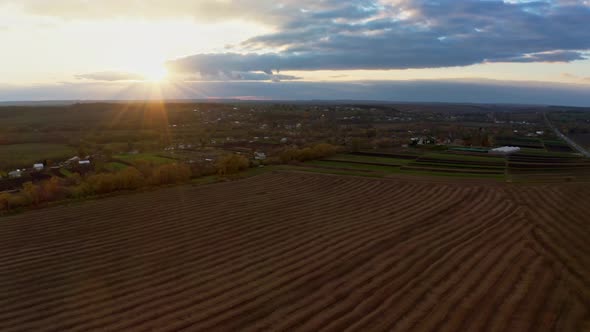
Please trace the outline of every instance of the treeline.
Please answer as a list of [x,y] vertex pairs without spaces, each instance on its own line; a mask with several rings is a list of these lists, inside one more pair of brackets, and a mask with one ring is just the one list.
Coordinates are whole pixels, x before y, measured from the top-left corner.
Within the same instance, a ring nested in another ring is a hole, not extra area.
[[279,156],[281,163],[302,162],[312,160],[319,159],[331,156],[338,152],[338,148],[332,144],[321,143],[311,147],[299,148],[293,148],[287,149],[280,154]]
[[[176,163],[172,164],[156,165],[141,161],[120,171],[89,174],[85,176],[75,173],[66,178],[56,177],[37,183],[28,182],[24,184],[23,189],[16,193],[0,193],[0,213],[17,209],[41,205],[52,202],[68,199],[77,199],[127,190],[135,190],[148,187],[155,187],[165,185],[186,183],[192,179],[204,176],[215,175],[226,177],[243,171],[259,163],[251,163],[244,155],[232,154],[220,158],[214,165],[207,167]],[[277,157],[266,161],[265,164],[274,164],[300,162],[327,157],[337,152],[337,147],[327,144],[319,144],[314,146],[302,148],[290,148],[285,150]]]
[[0,212],[30,206],[37,206],[41,204],[66,199],[74,199],[126,190],[136,190],[144,187],[183,183],[189,181],[193,175],[189,165],[179,164],[170,164],[153,167],[148,171],[144,168],[143,172],[134,167],[129,167],[113,173],[105,173],[93,174],[86,177],[75,174],[67,178],[53,177],[49,180],[34,184],[30,182],[25,183],[22,190],[17,193],[0,193]]

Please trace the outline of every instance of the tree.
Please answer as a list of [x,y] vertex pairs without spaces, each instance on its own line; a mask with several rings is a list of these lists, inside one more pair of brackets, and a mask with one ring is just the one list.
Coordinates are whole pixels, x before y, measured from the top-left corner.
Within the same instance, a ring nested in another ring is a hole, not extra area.
[[337,152],[337,148],[330,144],[325,143],[321,143],[311,147],[307,147],[302,149],[295,149],[291,148],[283,151],[280,155],[280,158],[283,163],[289,163],[293,161],[300,161],[300,162],[323,158],[333,155]]
[[133,167],[128,167],[117,173],[117,180],[119,184],[119,189],[137,189],[145,185],[145,179],[143,175],[140,171]]
[[225,156],[218,160],[216,164],[217,171],[220,176],[224,176],[237,173],[248,168],[249,166],[249,160],[245,157],[241,155],[235,154]]
[[158,185],[178,183],[186,182],[191,178],[192,174],[190,167],[186,165],[182,164],[166,164],[154,168],[150,177],[149,182],[154,185]]
[[7,211],[11,209],[10,202],[11,198],[11,194],[5,193],[0,193],[0,211]]
[[351,148],[353,152],[357,152],[361,150],[362,141],[358,138],[353,138],[351,141]]
[[27,182],[23,185],[23,189],[22,192],[30,204],[37,205],[38,205],[41,200],[41,197],[39,187],[35,185],[31,182]]
[[315,157],[318,158],[322,158],[326,157],[331,156],[337,153],[337,147],[333,145],[325,143],[321,143],[316,145],[312,148],[314,152]]
[[40,198],[43,201],[54,201],[59,199],[63,197],[64,191],[60,179],[56,177],[52,177],[50,180],[42,182],[38,187]]
[[2,193],[0,196],[0,211],[9,211],[16,208],[26,206],[30,204],[26,198],[21,194],[16,194]]

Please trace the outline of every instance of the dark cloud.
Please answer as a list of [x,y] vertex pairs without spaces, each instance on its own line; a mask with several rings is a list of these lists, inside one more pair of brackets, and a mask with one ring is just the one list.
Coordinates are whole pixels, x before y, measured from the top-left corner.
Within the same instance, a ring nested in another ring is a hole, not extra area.
[[[568,62],[585,58],[584,52],[590,49],[590,5],[583,1],[539,1],[510,3],[497,0],[433,0],[334,1],[328,0],[306,8],[306,4],[301,4],[299,8],[290,1],[281,9],[273,12],[275,16],[284,15],[277,25],[277,32],[256,37],[244,42],[240,47],[256,51],[249,53],[199,54],[170,61],[168,65],[173,71],[206,73],[224,71],[260,71],[269,73],[273,70],[322,70],[426,68],[462,66],[488,62]],[[258,52],[269,49],[281,50],[274,53]]]
[[541,52],[540,53],[526,54],[514,57],[506,58],[500,58],[492,60],[495,62],[570,62],[576,60],[581,60],[585,59],[581,52],[573,51],[563,51],[559,51]]
[[[162,85],[162,97],[169,99],[187,99],[232,98],[243,96],[254,96],[258,99],[293,100],[371,100],[394,101],[435,102],[507,103],[583,106],[590,107],[590,97],[587,85],[512,82],[484,80],[463,80],[439,81],[421,80],[423,81],[349,82],[284,82],[280,84],[269,82],[180,82]],[[35,100],[122,100],[155,98],[151,83],[133,82],[128,83],[118,82],[102,83],[96,82],[77,83],[32,86],[25,88],[0,85],[0,101]]]
[[92,80],[99,81],[126,81],[139,80],[143,80],[144,78],[143,76],[138,74],[126,72],[110,71],[106,71],[102,72],[97,72],[91,73],[81,74],[74,76],[78,79]]
[[279,74],[280,73],[274,73],[270,71],[266,72],[256,71],[241,71],[237,67],[238,71],[227,70],[221,71],[202,71],[198,80],[209,81],[229,81],[233,80],[244,81],[272,81],[276,82],[288,80],[296,80],[301,78],[296,76]]

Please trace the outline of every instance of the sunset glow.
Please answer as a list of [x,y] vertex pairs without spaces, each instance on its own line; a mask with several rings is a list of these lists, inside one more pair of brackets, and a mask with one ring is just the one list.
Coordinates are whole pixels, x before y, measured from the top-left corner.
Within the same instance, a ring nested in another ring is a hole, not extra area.
[[162,66],[155,66],[152,68],[148,68],[139,73],[143,76],[144,76],[146,81],[155,82],[160,82],[165,81],[168,76],[168,70]]
[[[174,81],[174,92],[184,91],[183,98],[222,98],[251,95],[264,99],[299,98],[307,99],[326,98],[350,98],[359,83],[373,82],[383,91],[391,91],[390,84],[406,83],[407,88],[425,81],[448,86],[458,97],[451,100],[471,100],[471,95],[447,84],[466,81],[505,87],[511,92],[515,86],[524,86],[537,96],[544,97],[548,93],[537,90],[540,83],[550,90],[566,91],[576,94],[590,85],[590,3],[582,0],[560,1],[556,0],[538,1],[469,0],[409,1],[374,0],[366,1],[259,0],[145,1],[19,0],[0,0],[0,39],[2,43],[2,60],[0,64],[0,100],[43,98],[69,99],[90,98],[111,98],[116,84],[125,96],[129,82],[162,83]],[[378,99],[399,98],[386,93],[369,96]],[[425,87],[419,94],[427,96],[437,92]],[[536,102],[536,97],[525,97],[521,102]],[[354,96],[362,99],[370,97],[364,92]],[[196,89],[200,96],[186,95]],[[145,97],[133,94],[133,99]],[[585,104],[581,99],[573,104]]]

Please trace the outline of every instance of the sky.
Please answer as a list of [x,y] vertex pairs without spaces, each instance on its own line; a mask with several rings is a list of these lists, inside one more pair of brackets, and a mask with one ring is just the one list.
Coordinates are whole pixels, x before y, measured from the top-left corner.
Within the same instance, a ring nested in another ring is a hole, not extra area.
[[590,0],[349,0],[139,0],[131,1],[109,0],[0,0],[0,101],[18,100],[204,98],[286,99],[345,99],[546,104],[590,106]]

